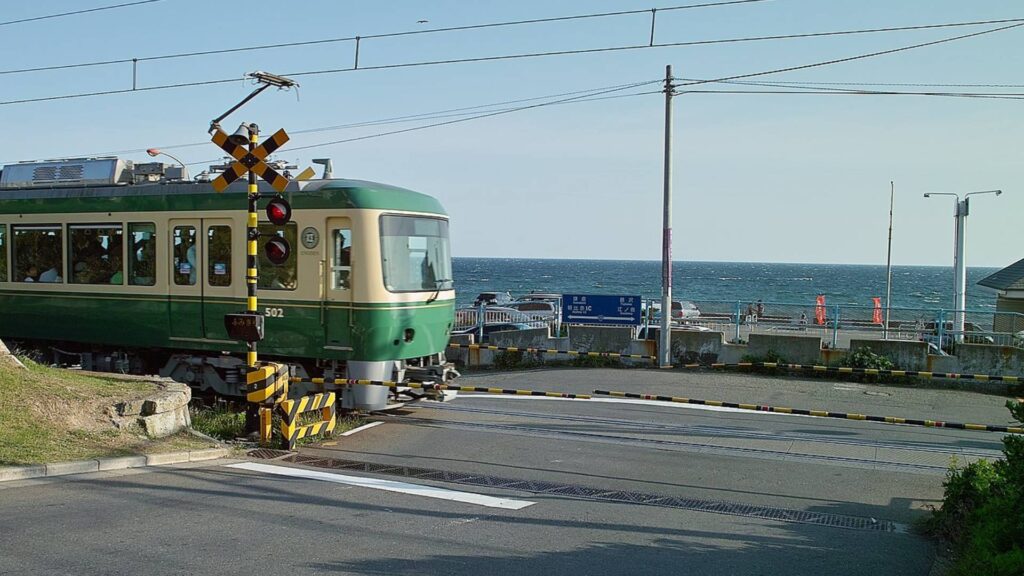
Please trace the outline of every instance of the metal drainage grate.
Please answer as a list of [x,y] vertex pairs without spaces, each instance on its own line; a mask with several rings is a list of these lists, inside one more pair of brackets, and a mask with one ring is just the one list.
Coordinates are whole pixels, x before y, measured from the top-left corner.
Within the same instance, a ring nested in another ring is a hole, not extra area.
[[542,494],[558,495],[602,501],[637,504],[704,512],[758,518],[777,521],[803,523],[838,528],[887,532],[906,532],[906,526],[891,521],[862,517],[820,512],[814,512],[706,499],[676,497],[631,491],[610,490],[570,484],[507,478],[442,470],[317,457],[272,450],[256,450],[248,454],[253,457],[264,457],[255,454],[269,454],[286,455],[281,461],[323,468],[354,471],[483,487],[506,489]]
[[246,455],[251,458],[271,460],[280,458],[291,455],[294,453],[287,451],[261,448],[250,451]]

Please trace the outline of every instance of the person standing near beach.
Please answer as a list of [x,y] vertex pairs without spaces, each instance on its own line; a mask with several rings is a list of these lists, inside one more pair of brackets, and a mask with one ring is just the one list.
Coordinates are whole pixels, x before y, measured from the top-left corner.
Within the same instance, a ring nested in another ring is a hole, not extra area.
[[764,305],[762,300],[758,298],[756,305],[756,317],[761,318],[759,317],[763,317],[764,313]]

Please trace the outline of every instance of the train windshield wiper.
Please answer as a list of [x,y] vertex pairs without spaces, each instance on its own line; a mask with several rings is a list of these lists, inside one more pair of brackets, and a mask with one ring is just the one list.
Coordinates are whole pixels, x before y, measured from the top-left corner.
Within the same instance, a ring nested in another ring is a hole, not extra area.
[[450,285],[446,287],[451,289],[451,284],[453,283],[453,279],[439,279],[435,281],[435,291],[433,295],[427,300],[427,304],[431,303],[437,299],[441,290],[446,288],[445,283]]

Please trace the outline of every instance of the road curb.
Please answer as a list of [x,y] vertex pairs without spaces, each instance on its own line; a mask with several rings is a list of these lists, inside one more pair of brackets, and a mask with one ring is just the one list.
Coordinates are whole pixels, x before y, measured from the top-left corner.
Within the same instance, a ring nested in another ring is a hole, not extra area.
[[227,457],[231,452],[227,447],[198,450],[85,460],[50,463],[26,466],[0,466],[0,482],[89,473],[94,472],[158,466],[189,462],[198,462]]

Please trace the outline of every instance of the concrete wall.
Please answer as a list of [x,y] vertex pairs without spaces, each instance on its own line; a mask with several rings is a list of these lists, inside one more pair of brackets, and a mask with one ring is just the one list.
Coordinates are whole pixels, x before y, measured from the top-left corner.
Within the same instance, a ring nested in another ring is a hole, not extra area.
[[627,327],[605,326],[568,326],[568,337],[570,349],[601,352],[629,353],[633,341],[631,328]]
[[[672,329],[671,334],[671,362],[675,365],[681,364],[700,363],[708,364],[718,362],[724,342],[722,333],[714,331],[701,331]],[[660,338],[660,329],[652,326],[650,339],[645,341],[651,343],[650,354],[655,356]]]
[[800,336],[754,333],[749,336],[747,355],[763,358],[768,356],[770,352],[789,363],[806,364],[817,364],[821,362],[821,338],[816,336]]
[[850,351],[868,347],[874,353],[889,358],[897,368],[908,370],[928,370],[928,344],[920,341],[894,340],[850,339]]
[[1024,350],[1010,347],[976,344],[961,344],[956,346],[956,355],[959,360],[961,373],[970,373],[1024,376]]

